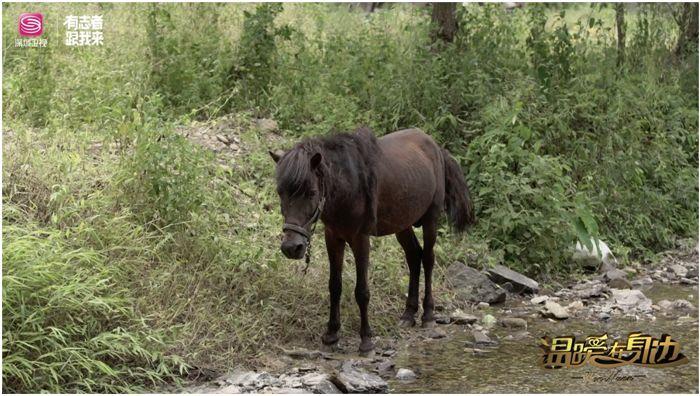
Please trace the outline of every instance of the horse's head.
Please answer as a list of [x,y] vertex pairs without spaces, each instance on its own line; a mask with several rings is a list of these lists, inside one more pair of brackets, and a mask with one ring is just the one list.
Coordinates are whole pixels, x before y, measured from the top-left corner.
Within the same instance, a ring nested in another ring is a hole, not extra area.
[[292,259],[302,259],[307,251],[314,228],[322,213],[325,201],[323,185],[322,156],[319,152],[315,152],[302,146],[299,146],[287,152],[269,152],[276,163],[276,172],[277,192],[280,198],[281,210],[284,220],[281,250],[286,257]]

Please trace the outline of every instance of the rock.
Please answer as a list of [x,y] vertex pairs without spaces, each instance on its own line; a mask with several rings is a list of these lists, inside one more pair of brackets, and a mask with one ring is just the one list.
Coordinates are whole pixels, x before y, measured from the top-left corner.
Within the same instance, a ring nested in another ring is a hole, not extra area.
[[686,276],[687,278],[696,279],[698,278],[698,267],[693,267],[689,268],[686,274]]
[[396,377],[396,379],[404,381],[410,380],[414,380],[416,377],[416,375],[412,370],[404,368],[400,368],[397,372]]
[[341,392],[334,384],[330,375],[323,373],[317,373],[310,373],[305,375],[300,378],[301,382],[304,386],[309,388],[315,392],[313,393],[332,394],[336,394]]
[[394,356],[392,355],[396,354],[396,350],[392,349],[387,349],[380,354],[383,356]]
[[645,277],[633,280],[631,283],[632,286],[637,287],[649,284],[652,284],[653,282],[652,278],[648,276]]
[[618,308],[626,313],[632,311],[647,312],[651,310],[652,301],[644,295],[641,291],[634,289],[625,289],[621,290],[617,289],[612,289],[612,298],[613,306]]
[[384,393],[388,392],[388,386],[387,382],[377,375],[367,372],[361,368],[355,367],[355,361],[349,360],[344,362],[338,375],[331,380],[343,393]]
[[598,316],[599,320],[601,320],[605,321],[610,319],[611,317],[610,313],[606,312],[601,312]]
[[491,306],[490,305],[490,304],[482,301],[477,304],[477,308],[480,309],[485,309]]
[[550,297],[546,295],[540,295],[542,296],[537,296],[532,298],[530,301],[532,304],[536,305],[544,302],[548,300]]
[[575,295],[580,299],[587,299],[595,297],[600,297],[610,290],[606,285],[600,282],[587,282],[585,283],[576,285],[573,289]]
[[472,353],[476,355],[481,355],[486,354],[490,351],[487,350],[475,348],[468,347],[463,349],[465,350],[463,351],[470,353]]
[[525,319],[519,318],[515,318],[505,317],[507,318],[502,318],[499,322],[503,327],[512,328],[527,328],[527,322]]
[[226,145],[229,145],[230,143],[229,139],[225,136],[220,134],[217,134],[216,137],[217,140]]
[[543,316],[547,318],[552,318],[561,320],[569,318],[569,312],[563,307],[557,303],[552,301],[547,301],[541,311],[540,311]]
[[587,269],[596,270],[600,269],[606,271],[616,267],[617,261],[606,243],[600,240],[598,240],[597,246],[593,239],[591,239],[592,249],[590,249],[579,242],[577,242],[572,259]]
[[285,350],[283,348],[283,353],[293,358],[298,359],[314,359],[328,355],[323,352],[316,350],[309,350],[301,348],[297,348],[299,349]]
[[471,302],[486,302],[490,304],[495,304],[504,302],[506,298],[506,291],[495,284],[485,275],[477,270],[459,262],[455,262],[446,270],[446,276],[452,289],[456,292],[456,299]]
[[624,278],[617,278],[610,280],[608,283],[609,287],[615,289],[631,289],[632,287],[631,283],[626,279]]
[[266,379],[264,378],[270,374],[264,373],[257,373],[253,371],[248,371],[238,368],[231,372],[226,374],[218,378],[216,382],[220,384],[235,385],[241,387],[251,387],[255,386],[259,383],[261,379]]
[[681,277],[681,278],[686,276],[688,272],[687,268],[679,264],[674,264],[669,267],[670,271],[674,273],[677,277]]
[[624,271],[619,269],[612,269],[604,273],[604,279],[609,282],[610,281],[616,279],[621,279],[619,278],[625,279],[627,275],[628,274]]
[[690,302],[686,300],[681,299],[677,299],[679,300],[675,300],[672,304],[673,309],[685,310],[694,310],[695,306]]
[[262,118],[264,119],[257,119],[256,121],[256,125],[259,130],[263,133],[267,133],[274,132],[278,130],[278,125],[276,121],[270,119],[266,119]]
[[577,311],[581,309],[583,309],[584,305],[582,301],[574,301],[567,306],[567,309],[574,310],[572,311]]
[[530,336],[530,333],[527,331],[520,331],[513,334],[509,334],[503,339],[508,340],[521,340]]
[[390,371],[394,368],[395,364],[392,360],[388,359],[380,362],[377,366],[377,371],[380,373],[386,373]]
[[450,318],[453,324],[467,325],[475,323],[479,319],[475,316],[471,315],[465,313],[458,309],[452,313]]
[[437,317],[435,321],[436,321],[437,324],[450,324],[452,321],[450,317],[446,316],[439,316],[441,317]]
[[497,320],[494,316],[489,314],[485,314],[482,319],[482,323],[485,328],[489,328],[496,324]]
[[537,293],[539,289],[539,284],[535,281],[502,265],[496,265],[495,267],[488,270],[489,276],[491,280],[499,284],[510,282],[513,286],[513,291],[517,293]]
[[477,346],[492,346],[498,344],[488,336],[485,332],[476,330],[472,330],[472,335],[474,338],[474,345]]
[[[242,393],[245,389],[240,387],[236,385],[229,385],[217,389],[211,393],[222,394],[238,394]],[[210,393],[208,392],[201,392],[204,393]],[[195,392],[198,393],[200,392]]]
[[431,328],[433,329],[429,329],[427,333],[427,337],[431,339],[436,339],[445,338],[446,336],[446,332],[440,328]]

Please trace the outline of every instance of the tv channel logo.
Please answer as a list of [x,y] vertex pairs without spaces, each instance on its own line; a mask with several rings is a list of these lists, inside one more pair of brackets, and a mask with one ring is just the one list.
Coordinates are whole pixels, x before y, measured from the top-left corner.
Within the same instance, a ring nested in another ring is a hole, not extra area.
[[43,15],[40,13],[22,13],[19,17],[19,22],[18,27],[20,36],[25,37],[36,37],[40,36],[43,32]]

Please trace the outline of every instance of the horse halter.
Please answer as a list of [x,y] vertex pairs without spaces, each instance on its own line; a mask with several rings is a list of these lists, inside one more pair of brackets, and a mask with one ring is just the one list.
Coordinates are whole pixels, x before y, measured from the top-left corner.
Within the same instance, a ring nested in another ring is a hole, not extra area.
[[306,241],[306,245],[305,260],[306,266],[304,269],[304,274],[307,271],[310,261],[311,238],[315,230],[316,225],[320,217],[323,212],[326,198],[325,197],[325,189],[321,178],[321,198],[310,219],[306,223],[301,226],[289,223],[284,223],[282,227],[283,231],[293,231],[305,237]]

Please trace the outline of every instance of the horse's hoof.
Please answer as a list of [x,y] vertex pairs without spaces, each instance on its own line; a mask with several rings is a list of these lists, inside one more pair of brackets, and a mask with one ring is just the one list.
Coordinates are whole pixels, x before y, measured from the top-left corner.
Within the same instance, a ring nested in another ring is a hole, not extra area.
[[339,336],[335,333],[324,333],[322,337],[322,343],[327,346],[332,346],[338,343],[339,339]]
[[411,318],[412,319],[405,319],[401,318],[399,322],[399,327],[405,328],[409,328],[415,326],[416,322],[415,319]]
[[434,319],[429,319],[431,320],[422,320],[422,328],[426,328],[427,329],[435,327],[436,323]]
[[359,346],[359,351],[361,355],[366,356],[371,355],[374,351],[374,345],[371,339],[367,338],[362,340]]

